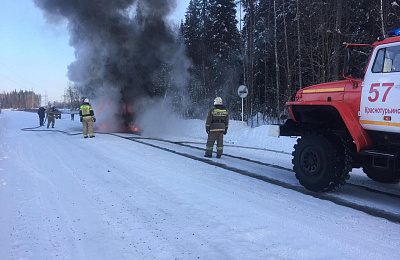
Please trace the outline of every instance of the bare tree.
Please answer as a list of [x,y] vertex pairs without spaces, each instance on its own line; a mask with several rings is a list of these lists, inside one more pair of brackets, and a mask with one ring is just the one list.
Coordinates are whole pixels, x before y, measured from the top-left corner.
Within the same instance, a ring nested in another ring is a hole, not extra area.
[[383,0],[380,0],[380,15],[381,25],[381,29],[382,37],[384,37],[385,33],[384,17],[384,11]]
[[75,83],[70,82],[66,91],[66,95],[70,104],[70,106],[71,110],[75,110],[79,105],[80,101],[80,97],[77,85],[73,84]]
[[341,31],[343,12],[343,0],[336,0],[336,18],[334,34],[334,48],[332,60],[333,66],[332,71],[333,69],[333,73],[332,80],[337,80],[339,77],[339,59],[340,55],[341,35]]
[[296,11],[297,29],[297,42],[298,60],[298,64],[299,82],[298,89],[296,89],[296,91],[302,88],[302,63],[301,46],[301,42],[300,25],[300,21],[301,15],[299,5],[299,0],[297,0],[296,3],[297,10]]
[[291,98],[292,94],[292,72],[290,60],[288,42],[288,37],[287,30],[286,15],[285,0],[282,0],[283,9],[283,13],[284,33],[285,50],[286,54],[286,94],[287,94],[286,99],[288,102]]
[[279,72],[278,53],[278,48],[277,29],[277,22],[278,16],[276,8],[276,0],[273,1],[274,17],[274,43],[275,63],[276,83],[276,103],[277,105],[276,110],[276,114],[278,123],[280,123],[280,87]]

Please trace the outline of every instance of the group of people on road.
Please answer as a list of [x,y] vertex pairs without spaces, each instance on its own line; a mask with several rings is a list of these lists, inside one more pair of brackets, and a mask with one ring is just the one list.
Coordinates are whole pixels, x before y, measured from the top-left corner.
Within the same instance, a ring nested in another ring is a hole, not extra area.
[[[218,143],[216,148],[217,152],[216,158],[221,158],[223,151],[223,138],[227,133],[229,122],[229,118],[227,109],[223,104],[222,97],[216,97],[214,100],[214,106],[208,113],[205,126],[208,137],[207,139],[205,157],[211,158],[215,141]],[[83,103],[80,107],[79,114],[83,127],[83,137],[86,138],[90,137],[91,138],[95,137],[93,130],[93,126],[96,121],[93,109],[89,102],[89,98],[85,98]],[[51,125],[54,129],[55,119],[55,108],[56,107],[52,106],[47,113],[47,129]],[[45,110],[43,107],[40,107],[37,113],[38,113],[40,122],[40,126],[44,126]]]
[[[82,122],[83,128],[83,134],[84,138],[86,138],[91,137],[89,138],[95,137],[93,129],[93,124],[96,120],[93,109],[89,102],[89,98],[85,98],[79,112],[80,118],[80,122]],[[47,120],[47,128],[51,127],[54,128],[55,122],[56,111],[55,106],[53,106],[47,111],[46,115],[46,110],[43,106],[38,109],[39,120],[40,126],[44,126],[45,120],[45,116]]]
[[[54,128],[55,122],[55,112],[56,110],[54,106],[52,106],[47,112],[47,127],[48,129],[51,123],[52,127],[53,128]],[[46,113],[45,112],[46,109],[44,107],[40,107],[38,111],[40,127],[44,125]]]

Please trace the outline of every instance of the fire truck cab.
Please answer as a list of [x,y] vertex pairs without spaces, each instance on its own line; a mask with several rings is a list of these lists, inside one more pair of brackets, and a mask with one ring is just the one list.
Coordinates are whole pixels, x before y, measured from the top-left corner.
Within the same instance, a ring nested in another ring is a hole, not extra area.
[[[300,90],[296,93],[295,100],[288,103],[291,118],[286,121],[284,125],[270,126],[270,134],[277,136],[301,136],[294,147],[292,164],[296,177],[303,186],[312,191],[333,191],[339,189],[349,177],[349,172],[354,168],[361,168],[373,180],[386,183],[399,181],[400,175],[400,28],[388,31],[388,37],[371,45],[363,44],[347,44],[346,49],[343,75],[346,80],[315,85]],[[364,53],[367,58],[361,58],[353,53]],[[359,47],[363,50],[353,51]]]
[[377,131],[400,133],[400,105],[399,101],[400,93],[400,42],[390,42],[386,44],[377,46],[371,58],[372,62],[371,61],[364,78],[362,89],[360,111],[360,122],[364,129],[368,130]]

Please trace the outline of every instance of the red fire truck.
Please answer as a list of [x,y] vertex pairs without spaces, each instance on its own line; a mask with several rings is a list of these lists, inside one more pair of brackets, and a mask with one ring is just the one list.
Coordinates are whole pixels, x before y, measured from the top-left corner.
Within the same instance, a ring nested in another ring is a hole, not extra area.
[[[349,177],[349,172],[354,168],[362,168],[368,177],[376,181],[387,183],[396,182],[400,180],[400,28],[388,31],[389,36],[370,45],[348,44],[346,48],[343,75],[345,80],[315,85],[302,89],[296,93],[295,100],[287,103],[290,109],[290,118],[282,125],[269,127],[275,136],[300,136],[294,148],[292,162],[296,177],[303,186],[312,191],[333,191],[339,189]],[[358,54],[366,54],[367,58],[363,61]]]

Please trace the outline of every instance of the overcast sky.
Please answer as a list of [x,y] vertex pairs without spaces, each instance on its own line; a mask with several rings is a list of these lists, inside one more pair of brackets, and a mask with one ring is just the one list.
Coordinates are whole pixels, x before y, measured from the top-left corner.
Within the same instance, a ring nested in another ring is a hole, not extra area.
[[[69,80],[66,76],[67,72],[67,66],[74,61],[74,49],[68,45],[69,37],[66,27],[66,23],[62,24],[48,24],[43,16],[43,12],[35,6],[32,0],[0,0],[0,93],[16,90],[32,90],[37,94],[42,94],[42,104],[44,104],[46,93],[48,101],[62,101],[64,92],[68,85]],[[190,0],[177,0],[178,6],[172,17],[173,20],[177,22],[184,18],[185,12]]]

